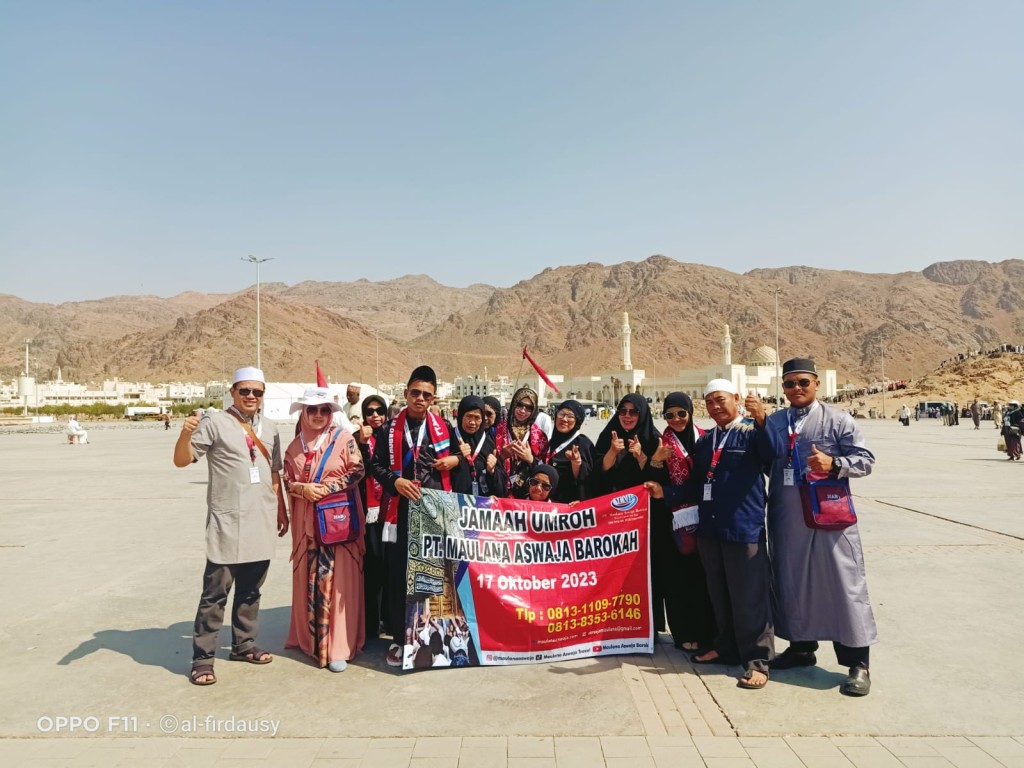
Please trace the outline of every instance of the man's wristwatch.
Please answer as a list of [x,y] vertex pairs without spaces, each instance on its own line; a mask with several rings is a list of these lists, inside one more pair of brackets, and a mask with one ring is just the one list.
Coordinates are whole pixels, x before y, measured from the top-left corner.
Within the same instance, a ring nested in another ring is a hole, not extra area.
[[828,476],[836,480],[839,476],[841,468],[841,463],[839,457],[833,457],[832,459],[833,463]]

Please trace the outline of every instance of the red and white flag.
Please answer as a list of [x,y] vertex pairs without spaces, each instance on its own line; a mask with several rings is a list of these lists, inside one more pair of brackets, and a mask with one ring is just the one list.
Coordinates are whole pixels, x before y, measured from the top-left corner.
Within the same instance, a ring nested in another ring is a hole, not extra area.
[[523,358],[527,360],[542,379],[555,393],[560,394],[560,391],[550,379],[546,371],[539,366],[533,359],[528,352],[526,347],[523,347],[522,354],[523,354]]
[[328,386],[327,380],[320,367],[319,360],[315,360],[316,370],[316,386],[322,388],[327,388]]

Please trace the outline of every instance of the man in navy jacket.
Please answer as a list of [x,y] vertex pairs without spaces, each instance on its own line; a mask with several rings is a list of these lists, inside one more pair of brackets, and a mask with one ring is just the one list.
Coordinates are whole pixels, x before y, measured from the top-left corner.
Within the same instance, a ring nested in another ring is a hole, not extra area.
[[719,630],[712,649],[691,657],[695,664],[741,664],[745,669],[738,686],[753,689],[763,688],[768,680],[769,663],[774,655],[774,637],[770,599],[770,568],[766,549],[765,516],[766,493],[764,472],[774,459],[785,456],[787,447],[778,432],[765,429],[766,410],[758,397],[750,393],[743,404],[750,420],[742,418],[738,390],[730,380],[714,379],[705,388],[705,405],[716,426],[697,441],[694,452],[694,467],[685,485],[662,487],[654,482],[646,484],[653,497],[666,499],[671,506],[689,503],[699,505],[698,545]]

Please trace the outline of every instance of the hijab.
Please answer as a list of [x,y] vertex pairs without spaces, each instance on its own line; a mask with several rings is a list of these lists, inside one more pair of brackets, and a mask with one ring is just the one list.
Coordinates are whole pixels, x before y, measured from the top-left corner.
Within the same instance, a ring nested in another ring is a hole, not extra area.
[[577,400],[566,400],[557,407],[556,412],[563,410],[569,410],[575,415],[575,423],[573,428],[570,432],[564,433],[558,431],[558,418],[554,419],[554,431],[550,442],[553,444],[558,444],[570,438],[581,430],[586,415],[585,409]]
[[[537,416],[539,405],[539,396],[531,387],[523,386],[514,393],[508,410],[507,423],[509,432],[514,439],[521,441],[528,437],[531,428]],[[530,400],[532,404],[531,414],[527,420],[517,423],[515,416],[515,406],[525,400]]]
[[[362,417],[365,421],[368,417],[368,410],[374,403],[378,404],[386,409],[388,408],[388,403],[382,395],[376,394],[371,394],[364,398],[360,404]],[[385,413],[385,418],[387,418],[388,413]]]
[[696,428],[693,421],[693,404],[691,398],[683,392],[673,392],[666,396],[663,402],[663,411],[672,408],[683,408],[689,415],[686,427],[680,432],[672,428],[670,423],[667,429],[671,429],[676,435],[681,443],[688,453],[693,453],[697,436]]
[[530,479],[534,478],[538,474],[544,474],[549,480],[551,487],[548,498],[551,499],[558,487],[559,479],[559,474],[552,466],[542,463],[538,463],[531,468],[530,473]]
[[[619,438],[626,441],[628,451],[628,441],[635,437],[639,437],[644,453],[650,456],[656,449],[659,442],[659,434],[653,423],[648,402],[645,397],[638,393],[629,393],[620,400],[615,413],[602,431],[598,438],[596,446],[597,453],[602,456],[610,449],[612,437],[610,433],[615,432]],[[619,418],[618,410],[627,403],[635,407],[638,413],[637,425],[633,430],[627,431],[622,425]]]
[[[484,408],[484,400],[472,394],[461,399],[457,407],[456,414],[456,427],[460,435],[463,434],[462,420],[465,415],[473,411],[479,411],[482,420]],[[482,434],[484,429],[481,421],[480,432]]]

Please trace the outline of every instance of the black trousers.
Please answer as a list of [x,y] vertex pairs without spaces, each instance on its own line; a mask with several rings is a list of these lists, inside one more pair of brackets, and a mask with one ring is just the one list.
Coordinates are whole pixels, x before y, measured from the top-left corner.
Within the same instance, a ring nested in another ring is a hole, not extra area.
[[707,577],[707,583],[718,629],[713,647],[726,662],[739,662],[747,670],[753,669],[769,674],[768,662],[774,657],[774,629],[770,604],[770,568],[766,549],[764,531],[758,543],[733,542],[706,535],[698,535],[698,549]]
[[674,643],[678,646],[684,643],[695,643],[702,649],[711,647],[715,634],[715,619],[707,587],[706,577],[698,554],[683,555],[679,552],[672,529],[671,512],[666,509],[654,509],[651,513],[650,540],[652,595],[652,620],[656,631],[664,631],[666,618]]
[[270,560],[237,564],[218,564],[207,561],[203,579],[203,590],[194,623],[193,665],[211,660],[215,657],[218,635],[222,625],[229,592],[234,584],[234,597],[232,609],[232,652],[245,653],[254,646],[258,628],[258,613],[261,594],[260,589],[266,578]]
[[[845,645],[834,640],[832,643],[839,665],[851,668],[861,666],[865,668],[869,668],[869,646],[855,647]],[[819,645],[817,641],[791,641],[790,647],[794,652],[807,653],[812,653],[818,650]]]
[[387,621],[387,571],[382,534],[383,523],[367,524],[365,536],[364,579],[365,622],[368,640],[378,637],[381,629],[380,625],[382,620]]
[[387,617],[388,629],[395,643],[402,645],[405,641],[408,546],[409,523],[408,518],[408,502],[403,498],[400,502],[398,517],[396,543],[385,543],[385,551],[387,574]]

